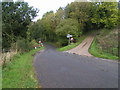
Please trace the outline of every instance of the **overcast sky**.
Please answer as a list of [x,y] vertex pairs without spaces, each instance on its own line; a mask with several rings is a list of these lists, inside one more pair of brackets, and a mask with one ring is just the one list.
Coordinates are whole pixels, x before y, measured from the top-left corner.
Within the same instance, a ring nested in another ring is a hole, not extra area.
[[37,19],[42,18],[42,15],[48,11],[53,10],[55,13],[58,8],[59,10],[59,7],[64,7],[69,3],[74,2],[74,0],[25,0],[23,1],[28,2],[29,5],[35,7],[33,8],[38,8],[40,10],[37,17],[34,19],[34,21],[39,20]]

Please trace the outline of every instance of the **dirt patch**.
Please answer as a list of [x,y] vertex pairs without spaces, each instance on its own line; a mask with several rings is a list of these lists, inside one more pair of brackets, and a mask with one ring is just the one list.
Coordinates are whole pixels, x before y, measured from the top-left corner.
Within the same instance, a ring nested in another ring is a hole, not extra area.
[[87,42],[81,47],[83,48],[87,43]]
[[88,51],[88,49],[89,49],[92,42],[94,38],[94,35],[92,36],[93,35],[89,36],[84,40],[83,40],[81,44],[76,47],[72,49],[67,51],[67,52],[77,54],[79,55],[92,56]]

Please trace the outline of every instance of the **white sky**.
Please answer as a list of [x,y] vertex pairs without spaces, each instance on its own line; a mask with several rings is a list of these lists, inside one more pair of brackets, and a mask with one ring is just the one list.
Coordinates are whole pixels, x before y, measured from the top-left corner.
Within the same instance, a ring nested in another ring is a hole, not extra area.
[[54,10],[52,11],[56,12],[57,9],[59,9],[59,7],[64,7],[69,3],[74,2],[74,0],[25,0],[23,1],[28,2],[29,5],[35,7],[33,8],[38,8],[40,10],[37,17],[33,20],[36,21],[40,18],[42,18],[42,15],[48,11]]

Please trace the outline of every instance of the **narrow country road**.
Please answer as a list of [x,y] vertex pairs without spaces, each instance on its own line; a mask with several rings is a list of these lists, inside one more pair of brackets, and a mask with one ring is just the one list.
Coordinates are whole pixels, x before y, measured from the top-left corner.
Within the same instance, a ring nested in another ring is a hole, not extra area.
[[113,61],[103,60],[98,58],[82,56],[65,52],[59,52],[55,50],[55,48],[49,45],[47,45],[45,50],[43,51],[38,52],[35,56],[34,65],[38,79],[39,82],[43,89],[44,88],[118,88],[118,63]]

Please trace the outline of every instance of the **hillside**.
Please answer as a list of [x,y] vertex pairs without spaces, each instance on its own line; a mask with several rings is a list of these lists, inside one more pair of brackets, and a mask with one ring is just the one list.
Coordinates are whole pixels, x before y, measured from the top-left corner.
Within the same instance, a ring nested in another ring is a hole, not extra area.
[[90,49],[89,50],[90,53],[95,56],[103,58],[112,59],[118,59],[118,29],[108,30],[104,29],[100,31],[99,34],[96,35],[96,37],[93,42]]

